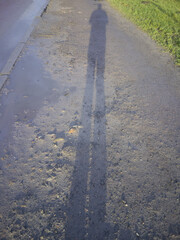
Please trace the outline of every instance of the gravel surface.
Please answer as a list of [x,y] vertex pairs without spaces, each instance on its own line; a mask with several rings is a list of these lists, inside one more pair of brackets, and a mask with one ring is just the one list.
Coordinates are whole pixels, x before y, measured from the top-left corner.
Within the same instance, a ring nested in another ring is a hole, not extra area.
[[0,240],[23,240],[132,240],[136,239],[159,240],[180,240],[179,208],[180,188],[179,144],[180,94],[179,80],[180,72],[173,64],[173,60],[144,33],[122,17],[105,2],[85,0],[51,0],[45,12],[41,17],[16,64],[0,97],[0,190],[1,194],[0,209]]

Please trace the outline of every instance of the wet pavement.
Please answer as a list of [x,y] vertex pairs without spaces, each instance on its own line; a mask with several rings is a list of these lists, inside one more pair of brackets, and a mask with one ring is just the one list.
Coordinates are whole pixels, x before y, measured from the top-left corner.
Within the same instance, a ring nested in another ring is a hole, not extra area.
[[13,239],[86,240],[129,240],[133,239],[174,240],[180,239],[179,208],[180,189],[179,184],[180,177],[179,160],[179,130],[180,104],[179,69],[175,67],[171,58],[146,35],[122,17],[105,2],[89,1],[51,0],[20,56],[0,96],[0,190],[1,194],[0,211],[0,239],[5,240]]

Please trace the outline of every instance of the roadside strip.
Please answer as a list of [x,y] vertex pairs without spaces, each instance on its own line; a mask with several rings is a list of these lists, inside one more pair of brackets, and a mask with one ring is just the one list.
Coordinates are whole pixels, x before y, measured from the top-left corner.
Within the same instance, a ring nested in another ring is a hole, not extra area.
[[[26,32],[24,36],[21,40],[17,45],[16,47],[9,58],[7,62],[0,73],[0,91],[1,91],[9,76],[12,70],[12,69],[16,62],[27,41],[34,28],[35,25],[37,24],[38,18],[43,13],[46,8],[48,4],[49,0],[45,0],[45,1],[40,7],[40,8],[37,13],[36,16],[31,25]],[[34,5],[32,5],[30,10],[29,8],[28,11],[34,10],[32,9],[36,6]]]

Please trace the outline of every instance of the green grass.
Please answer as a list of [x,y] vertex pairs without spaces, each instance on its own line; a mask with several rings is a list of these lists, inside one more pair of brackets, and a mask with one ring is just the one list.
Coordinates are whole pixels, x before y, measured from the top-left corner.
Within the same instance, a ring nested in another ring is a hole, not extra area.
[[172,54],[175,58],[175,63],[180,66],[180,0],[143,0],[108,0],[109,2],[132,21],[149,34],[154,40],[160,44]]

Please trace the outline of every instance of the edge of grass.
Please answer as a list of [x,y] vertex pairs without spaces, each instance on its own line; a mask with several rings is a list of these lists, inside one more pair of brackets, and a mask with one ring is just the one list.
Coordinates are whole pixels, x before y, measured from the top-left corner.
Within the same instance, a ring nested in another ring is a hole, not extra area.
[[159,44],[174,57],[174,61],[177,66],[180,66],[180,0],[150,0],[146,1],[140,0],[108,0],[112,6],[118,10],[126,17],[141,28],[141,29],[149,34],[153,40],[154,40]]

